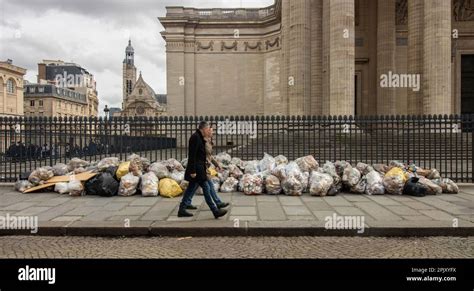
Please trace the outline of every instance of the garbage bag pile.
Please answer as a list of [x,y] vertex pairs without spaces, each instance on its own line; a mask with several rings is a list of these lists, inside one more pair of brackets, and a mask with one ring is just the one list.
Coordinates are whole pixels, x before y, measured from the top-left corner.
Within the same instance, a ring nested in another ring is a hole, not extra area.
[[[291,161],[282,155],[274,157],[265,152],[261,160],[243,161],[224,152],[215,156],[221,167],[216,168],[212,165],[208,170],[208,176],[215,190],[226,193],[239,191],[247,195],[261,195],[259,194],[299,196],[307,193],[314,196],[331,196],[341,192],[348,193],[374,195],[390,194],[395,195],[410,195],[414,196],[435,195],[443,193],[454,194],[459,192],[459,186],[448,178],[443,178],[437,169],[425,169],[413,164],[408,165],[398,161],[391,161],[387,164],[368,164],[360,162],[352,164],[347,161],[326,161],[320,164],[311,154]],[[73,177],[55,184],[49,189],[62,194],[68,193],[73,196],[94,195],[109,197],[117,195],[128,196],[140,194],[144,196],[154,197],[159,195],[172,198],[181,195],[187,188],[188,182],[183,179],[188,158],[179,161],[173,158],[161,161],[150,162],[148,159],[132,153],[123,162],[115,157],[109,157],[91,163],[74,157],[67,164],[59,163],[52,167],[41,167],[31,172],[26,180],[18,180],[14,188],[21,192],[36,186],[49,184],[48,180],[55,176]],[[85,172],[97,173],[87,181],[73,179],[74,175]],[[202,190],[199,186],[196,194],[202,194]]]

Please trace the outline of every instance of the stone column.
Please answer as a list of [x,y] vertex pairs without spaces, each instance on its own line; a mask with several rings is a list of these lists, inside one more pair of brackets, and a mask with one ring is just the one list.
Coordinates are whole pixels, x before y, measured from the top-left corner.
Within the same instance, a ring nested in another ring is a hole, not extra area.
[[[377,5],[377,75],[380,79],[384,75],[388,76],[390,71],[395,74],[395,63],[396,39],[395,0],[378,0]],[[393,115],[397,113],[395,94],[397,88],[382,87],[379,81],[377,89],[377,114],[382,115]]]
[[289,94],[289,64],[290,46],[291,40],[289,35],[290,27],[290,4],[291,4],[290,0],[282,0],[281,13],[281,61],[280,66],[281,70],[280,77],[280,82],[281,86],[280,89],[281,99],[285,107],[284,113],[289,115],[289,101],[290,103]]
[[424,20],[425,24],[424,29],[424,65],[423,109],[425,114],[448,114],[452,113],[451,102],[451,15],[451,1],[441,0],[424,0]]
[[326,74],[323,81],[324,92],[329,91],[328,96],[324,96],[323,107],[324,114],[337,115],[354,115],[354,110],[355,86],[354,82],[355,64],[355,26],[354,20],[355,14],[354,7],[354,0],[324,0],[323,5],[323,15],[326,19],[323,22],[323,35],[328,33],[328,37],[323,37],[323,55],[323,69]]
[[311,82],[311,22],[310,18],[311,14],[311,0],[291,0],[288,5],[284,7],[289,8],[288,34],[286,36],[289,40],[289,54],[288,74],[294,81],[288,86],[289,108],[289,114],[292,115],[310,114]]
[[[424,10],[424,0],[408,0],[408,74],[420,76],[420,80],[422,80],[423,72],[423,56],[424,52],[423,45]],[[420,83],[420,91],[414,91],[410,88],[408,88],[408,114],[413,114],[418,115],[423,113],[423,87]]]
[[[7,96],[6,92],[7,88],[6,87],[6,83],[8,79],[8,76],[7,78],[3,80],[2,94],[3,102],[3,107],[2,109],[5,114],[6,112]],[[29,104],[28,105],[29,107]]]
[[322,115],[322,43],[323,33],[322,24],[323,26],[322,17],[323,0],[312,0],[311,3],[311,97],[310,95],[311,104],[310,115]]
[[166,41],[166,52],[167,74],[167,82],[168,110],[167,114],[171,116],[178,116],[185,115],[190,111],[186,109],[190,104],[186,104],[185,91],[185,87],[187,82],[185,74],[185,63],[184,42],[184,38],[176,38],[172,39],[168,38]]
[[329,12],[330,0],[323,0],[322,18],[322,29],[323,33],[322,38],[322,114],[326,115],[330,114],[330,58],[330,16]]

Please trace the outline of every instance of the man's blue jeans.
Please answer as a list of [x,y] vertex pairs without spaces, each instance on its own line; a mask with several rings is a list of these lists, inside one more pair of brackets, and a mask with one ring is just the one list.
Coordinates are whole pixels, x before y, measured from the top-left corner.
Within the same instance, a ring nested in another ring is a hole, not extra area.
[[214,187],[214,185],[211,180],[207,180],[210,189],[210,193],[212,198],[216,205],[218,205],[222,203],[222,202],[218,196]]
[[218,210],[215,204],[214,205],[213,199],[211,195],[211,190],[209,186],[209,180],[205,180],[207,181],[201,181],[197,182],[193,181],[189,182],[189,184],[185,192],[180,204],[180,210],[185,210],[187,205],[191,205],[192,201],[192,199],[198,186],[201,186],[207,205],[208,205],[212,212],[216,212]]

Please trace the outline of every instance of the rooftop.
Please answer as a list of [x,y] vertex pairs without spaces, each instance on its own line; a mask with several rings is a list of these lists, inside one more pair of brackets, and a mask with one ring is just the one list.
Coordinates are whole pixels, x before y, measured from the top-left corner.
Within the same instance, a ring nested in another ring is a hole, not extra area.
[[281,4],[281,0],[275,0],[274,4],[270,6],[261,8],[216,8],[202,9],[178,6],[170,6],[166,7],[167,11],[165,18],[187,18],[203,20],[209,20],[240,21],[244,20],[257,21],[264,20],[277,14],[280,10]]

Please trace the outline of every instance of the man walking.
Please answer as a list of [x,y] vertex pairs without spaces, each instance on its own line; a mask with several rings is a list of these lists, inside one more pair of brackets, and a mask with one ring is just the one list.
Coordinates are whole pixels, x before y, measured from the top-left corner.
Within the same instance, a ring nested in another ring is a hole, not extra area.
[[190,182],[185,192],[178,211],[178,217],[189,217],[194,216],[186,210],[187,206],[191,204],[193,195],[198,186],[202,188],[206,202],[213,213],[216,219],[225,215],[227,211],[219,208],[215,205],[211,196],[209,185],[207,181],[206,160],[205,137],[211,137],[211,127],[206,121],[201,121],[195,133],[191,136],[189,140],[188,161],[185,173],[185,180]]

